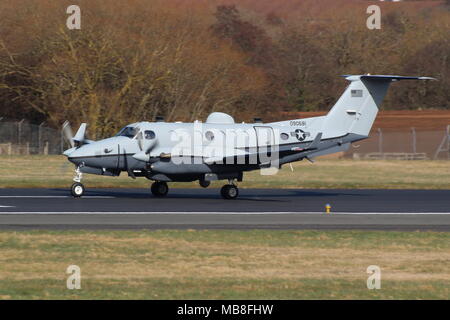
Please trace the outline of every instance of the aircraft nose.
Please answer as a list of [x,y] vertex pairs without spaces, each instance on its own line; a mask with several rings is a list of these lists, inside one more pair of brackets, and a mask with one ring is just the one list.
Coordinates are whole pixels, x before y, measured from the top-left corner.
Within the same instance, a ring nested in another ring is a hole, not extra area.
[[72,152],[73,152],[77,149],[74,147],[69,149],[68,149],[63,152],[63,155],[67,156],[69,158]]
[[84,162],[85,155],[84,151],[81,150],[82,147],[79,148],[71,151],[70,151],[71,149],[68,150],[63,154],[67,155],[69,161],[77,165],[82,164],[80,163]]
[[117,151],[113,153],[114,149],[108,142],[103,140],[83,145],[72,151],[67,149],[67,154],[68,160],[78,166],[80,165],[97,168],[117,168]]
[[76,165],[84,164],[89,166],[92,158],[96,155],[95,153],[96,149],[94,145],[92,144],[88,144],[81,146],[72,151],[68,154],[68,160]]

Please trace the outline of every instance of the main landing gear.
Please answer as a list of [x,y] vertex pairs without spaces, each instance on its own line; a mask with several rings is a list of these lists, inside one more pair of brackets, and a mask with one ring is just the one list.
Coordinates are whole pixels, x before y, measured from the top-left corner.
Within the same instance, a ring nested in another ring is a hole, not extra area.
[[77,167],[75,171],[75,175],[73,179],[74,182],[71,187],[71,193],[73,197],[77,198],[82,197],[85,191],[85,187],[84,186],[81,182],[82,177],[82,173],[80,169],[80,167]]
[[169,188],[166,182],[159,181],[155,181],[151,186],[151,190],[152,194],[156,197],[164,197],[168,194]]
[[235,199],[238,197],[239,193],[238,187],[233,183],[233,180],[229,180],[229,184],[225,185],[222,187],[220,192],[222,197],[229,200]]

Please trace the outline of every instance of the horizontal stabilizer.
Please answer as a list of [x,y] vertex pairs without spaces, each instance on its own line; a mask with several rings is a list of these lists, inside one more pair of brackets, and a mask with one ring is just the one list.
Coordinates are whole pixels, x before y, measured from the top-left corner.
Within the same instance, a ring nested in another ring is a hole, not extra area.
[[436,80],[435,78],[429,77],[416,77],[406,76],[386,75],[343,75],[341,76],[350,81],[362,80],[366,79],[375,80],[388,80],[392,81],[409,80]]

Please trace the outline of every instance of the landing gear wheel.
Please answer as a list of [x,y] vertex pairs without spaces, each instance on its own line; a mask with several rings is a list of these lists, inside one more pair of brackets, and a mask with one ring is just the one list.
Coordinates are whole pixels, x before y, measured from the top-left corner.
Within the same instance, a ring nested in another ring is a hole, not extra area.
[[229,184],[228,185],[224,185],[221,189],[221,194],[224,199],[235,199],[238,197],[239,193],[238,189],[235,185]]
[[169,190],[169,188],[166,182],[162,182],[158,181],[159,182],[154,182],[151,187],[151,191],[154,196],[157,197],[165,197],[167,194]]
[[210,181],[200,180],[199,181],[199,185],[203,188],[208,188],[210,185]]
[[85,189],[84,185],[82,183],[76,182],[71,187],[71,193],[73,197],[78,198],[83,196]]

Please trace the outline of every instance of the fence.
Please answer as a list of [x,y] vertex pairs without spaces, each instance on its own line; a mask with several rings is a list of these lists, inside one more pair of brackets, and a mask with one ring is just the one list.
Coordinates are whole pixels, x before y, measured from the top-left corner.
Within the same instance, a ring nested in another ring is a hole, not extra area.
[[383,129],[379,128],[372,131],[369,138],[360,142],[355,143],[343,156],[355,159],[390,159],[413,160],[436,159],[450,159],[450,125],[446,129],[438,130],[418,130],[411,128],[407,131],[397,131],[390,129]]
[[[343,156],[347,158],[360,159],[400,159],[409,160],[432,159],[450,159],[450,125],[446,129],[431,131],[417,130],[412,128],[407,131],[395,131],[387,129],[377,129],[373,130],[368,139],[353,144],[350,148]],[[68,146],[64,141],[61,131],[53,128],[46,127],[44,122],[39,125],[27,123],[25,120],[15,122],[4,122],[0,121],[0,155],[35,154],[61,154]]]
[[15,122],[4,122],[0,121],[0,155],[12,155],[47,154],[61,154],[63,150],[68,145],[65,145],[61,135],[61,131],[56,129],[50,128],[45,126],[45,122],[39,125],[27,123],[25,120]]

